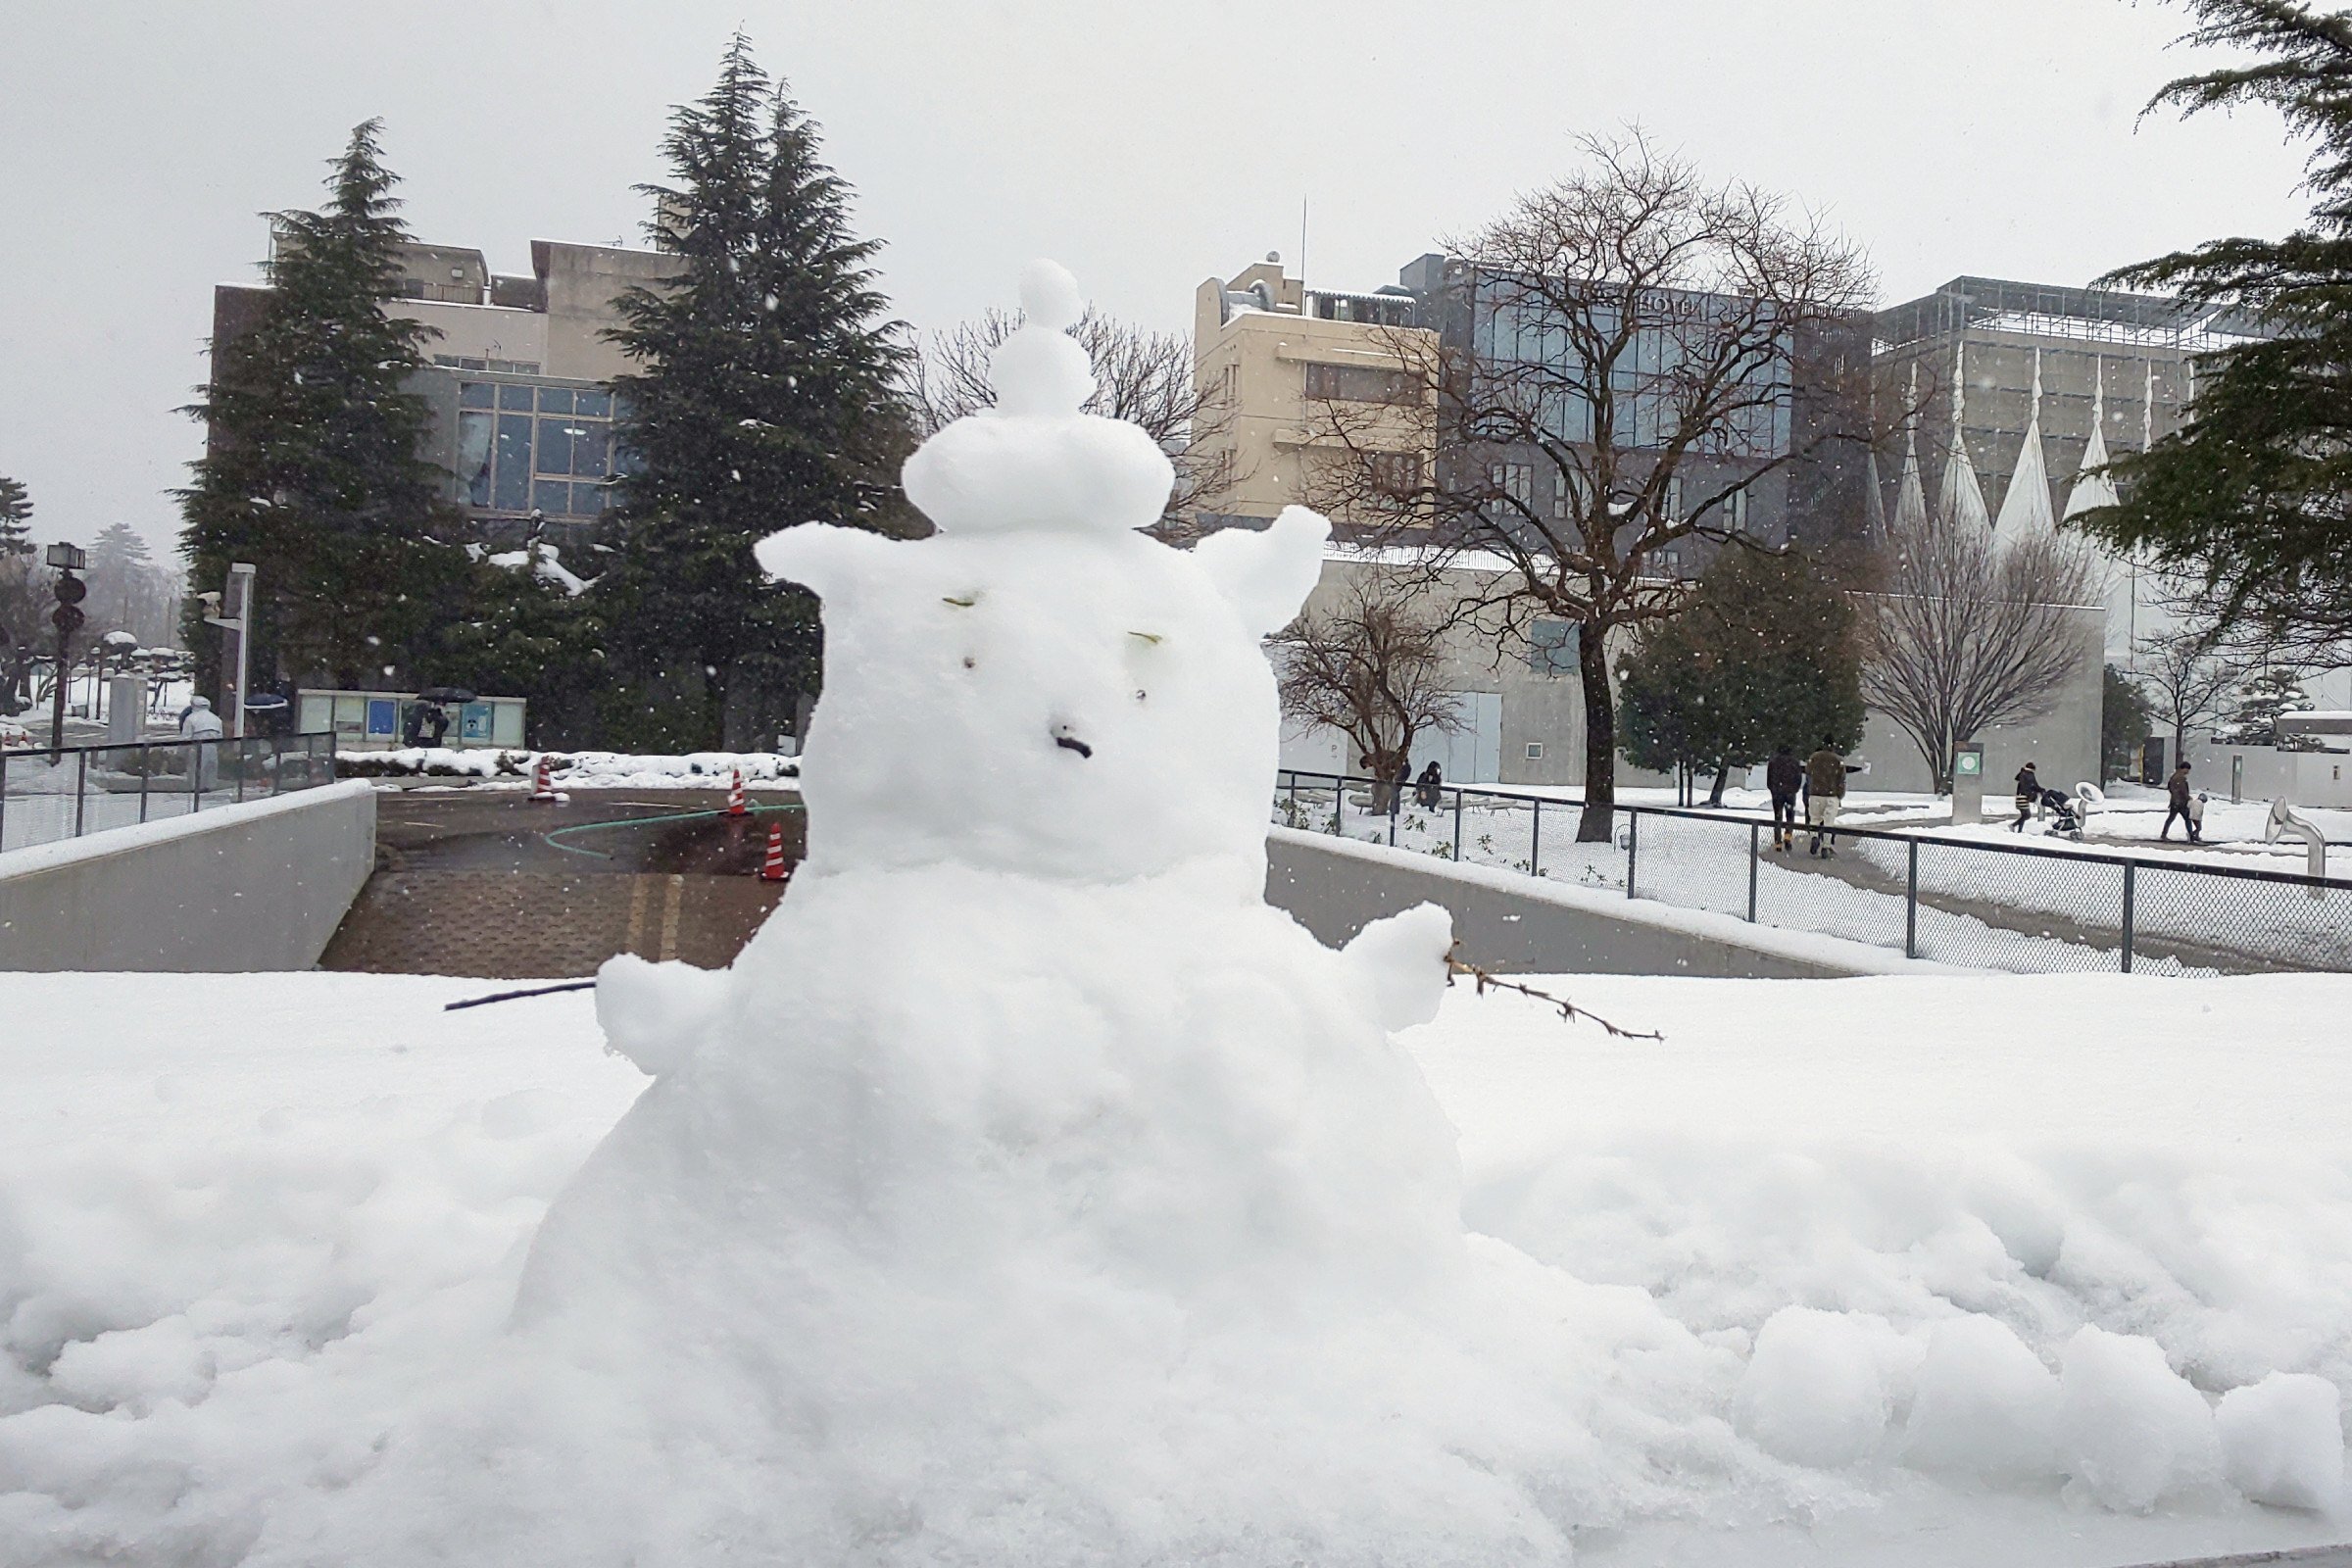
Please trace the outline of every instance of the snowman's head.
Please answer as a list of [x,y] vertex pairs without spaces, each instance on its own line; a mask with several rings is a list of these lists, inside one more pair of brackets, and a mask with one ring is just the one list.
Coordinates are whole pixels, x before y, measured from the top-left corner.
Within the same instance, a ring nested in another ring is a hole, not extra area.
[[1216,860],[1245,880],[1259,876],[1280,722],[1262,637],[1289,621],[1315,582],[1327,528],[1320,516],[1294,507],[1265,532],[1225,531],[1182,553],[1133,531],[1156,519],[1172,479],[1167,459],[1138,427],[1077,412],[1092,383],[1084,354],[1063,329],[1079,313],[1068,275],[1045,263],[1025,278],[1026,322],[1000,350],[992,369],[1000,408],[949,426],[906,463],[906,492],[942,528],[935,539],[903,543],[853,530],[803,524],[759,547],[763,567],[816,590],[825,607],[826,673],[802,782],[810,812],[810,871],[953,863],[1082,881],[1114,881]]

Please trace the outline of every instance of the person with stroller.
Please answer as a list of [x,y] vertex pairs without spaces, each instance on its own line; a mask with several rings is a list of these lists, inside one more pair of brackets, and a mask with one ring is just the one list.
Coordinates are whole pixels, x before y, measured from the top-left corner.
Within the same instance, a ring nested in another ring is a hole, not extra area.
[[2010,830],[2021,834],[2043,796],[2044,790],[2036,774],[2034,761],[2027,760],[2015,776],[2015,803],[2017,814]]
[[2200,825],[2202,810],[2192,809],[2192,793],[2189,782],[2190,763],[2181,758],[2168,780],[2168,811],[2159,835],[2160,840],[2169,840],[2170,829],[2176,817],[2182,821],[2189,843],[2201,843]]
[[1783,743],[1766,764],[1766,781],[1771,800],[1774,828],[1774,851],[1784,853],[1792,850],[1795,839],[1794,829],[1797,821],[1797,802],[1805,780],[1804,767],[1793,755],[1792,746]]

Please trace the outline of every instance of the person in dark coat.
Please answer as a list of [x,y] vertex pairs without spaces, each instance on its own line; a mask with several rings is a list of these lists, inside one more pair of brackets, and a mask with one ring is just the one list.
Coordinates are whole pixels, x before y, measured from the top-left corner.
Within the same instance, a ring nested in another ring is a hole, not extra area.
[[1399,759],[1390,794],[1389,814],[1394,818],[1400,810],[1402,801],[1412,784],[1412,777],[1408,759]]
[[2015,802],[2018,815],[2011,825],[2011,831],[2021,833],[2041,799],[2043,787],[2038,779],[2034,762],[2028,760],[2015,777]]
[[1766,782],[1771,799],[1774,827],[1774,850],[1787,853],[1793,848],[1795,826],[1798,819],[1798,798],[1804,784],[1804,768],[1788,744],[1782,744],[1766,764]]
[[2180,760],[2167,781],[2169,808],[2159,835],[2161,839],[2169,839],[2169,831],[2176,817],[2183,823],[2189,843],[2201,842],[2197,813],[2191,811],[2190,765],[2186,760]]
[[1417,795],[1422,808],[1434,811],[1440,808],[1442,798],[1443,780],[1440,764],[1434,759],[1425,766],[1416,783]]

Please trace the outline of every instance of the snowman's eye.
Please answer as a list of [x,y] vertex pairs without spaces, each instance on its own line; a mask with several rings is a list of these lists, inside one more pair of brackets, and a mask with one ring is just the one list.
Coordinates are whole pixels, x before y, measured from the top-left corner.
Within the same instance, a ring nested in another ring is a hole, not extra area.
[[1134,692],[1134,699],[1139,702],[1144,702],[1147,698],[1147,693],[1144,689],[1139,689]]
[[961,662],[963,667],[967,669],[971,669],[976,667],[976,660],[971,656],[963,656]]

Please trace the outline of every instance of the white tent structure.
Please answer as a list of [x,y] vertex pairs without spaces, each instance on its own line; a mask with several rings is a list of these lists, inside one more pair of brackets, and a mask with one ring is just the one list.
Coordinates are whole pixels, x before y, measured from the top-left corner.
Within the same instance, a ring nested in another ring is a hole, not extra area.
[[[2128,670],[2136,668],[2136,643],[2142,632],[2142,607],[2138,604],[2140,575],[2136,564],[2095,541],[2088,541],[2101,576],[2106,612],[2105,655],[2107,662]],[[2095,369],[2092,427],[2079,470],[2062,514],[2069,521],[2095,509],[2115,505],[2120,497],[2111,478],[2101,470],[2110,460],[2104,428],[2103,362]]]
[[1960,525],[1989,530],[1992,524],[1982,487],[1966,446],[1963,425],[1965,406],[1964,344],[1955,352],[1952,387],[1952,431],[1950,456],[1945,466],[1938,500],[1939,514]]
[[2034,349],[2031,411],[2020,453],[1995,523],[1995,533],[2004,543],[2054,531],[2056,518],[2052,514],[2046,458],[2039,427],[2039,415],[2042,396],[2040,350]]
[[[1924,525],[1927,514],[1918,449],[1915,416],[1907,416],[1905,421],[1906,447],[1898,481],[1895,506],[1891,520],[1892,529],[1907,534]],[[1915,361],[1911,367],[1909,404],[1910,409],[1917,409],[1917,365]]]

